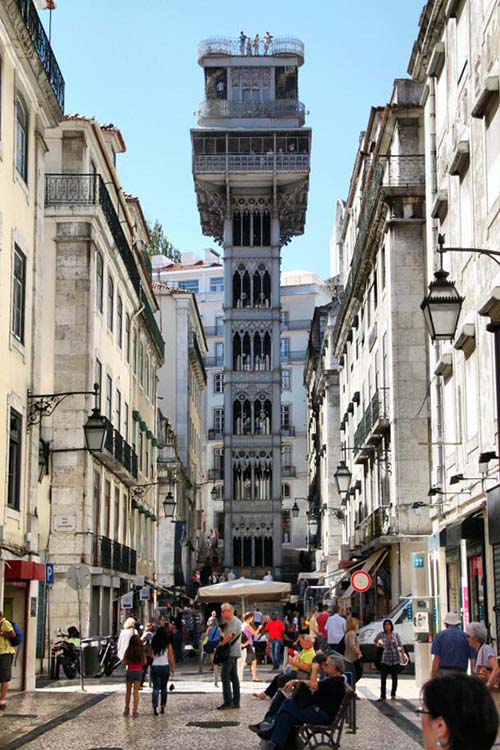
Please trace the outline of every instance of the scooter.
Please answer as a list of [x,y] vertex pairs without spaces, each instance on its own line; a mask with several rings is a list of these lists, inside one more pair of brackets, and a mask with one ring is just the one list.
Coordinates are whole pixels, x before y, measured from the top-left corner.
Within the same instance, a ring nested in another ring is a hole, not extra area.
[[74,644],[65,640],[66,636],[62,633],[57,633],[61,638],[52,645],[52,654],[56,662],[56,678],[59,678],[59,667],[62,666],[64,673],[68,679],[74,679],[80,671],[80,649]]

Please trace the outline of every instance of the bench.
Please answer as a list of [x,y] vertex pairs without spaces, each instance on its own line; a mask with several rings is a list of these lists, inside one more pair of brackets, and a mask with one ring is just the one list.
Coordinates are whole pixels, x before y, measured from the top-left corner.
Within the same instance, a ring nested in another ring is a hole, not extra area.
[[332,724],[325,725],[315,724],[304,724],[297,729],[296,740],[296,750],[339,750],[344,723],[349,724],[352,732],[356,733],[355,706],[355,697],[353,692],[349,690],[346,694],[340,706],[336,716]]

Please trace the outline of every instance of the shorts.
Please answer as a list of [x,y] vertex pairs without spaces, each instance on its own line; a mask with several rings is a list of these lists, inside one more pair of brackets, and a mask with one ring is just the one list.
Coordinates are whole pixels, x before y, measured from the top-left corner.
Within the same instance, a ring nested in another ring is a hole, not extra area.
[[10,682],[12,678],[12,672],[13,654],[9,653],[0,654],[0,683]]
[[126,674],[126,682],[128,683],[132,683],[137,681],[140,682],[142,681],[142,672],[140,672],[135,670],[133,671],[127,671]]

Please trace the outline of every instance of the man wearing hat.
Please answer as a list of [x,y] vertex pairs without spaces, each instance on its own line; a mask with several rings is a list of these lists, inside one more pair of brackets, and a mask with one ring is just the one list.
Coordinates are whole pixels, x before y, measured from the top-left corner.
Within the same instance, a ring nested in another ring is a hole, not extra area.
[[460,627],[460,619],[457,613],[449,612],[444,618],[445,629],[439,633],[437,635],[433,642],[431,652],[433,657],[431,677],[433,678],[438,675],[452,672],[463,673],[467,673],[469,659],[475,659],[475,653],[469,645],[466,634]]

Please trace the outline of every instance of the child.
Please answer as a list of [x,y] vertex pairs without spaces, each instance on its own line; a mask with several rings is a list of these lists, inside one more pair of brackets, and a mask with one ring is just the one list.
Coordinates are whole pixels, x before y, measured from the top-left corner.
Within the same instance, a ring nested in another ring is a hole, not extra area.
[[126,667],[126,692],[124,716],[128,716],[130,711],[130,700],[133,688],[133,717],[138,717],[139,692],[143,671],[147,660],[146,660],[143,643],[138,635],[132,635],[123,660]]

